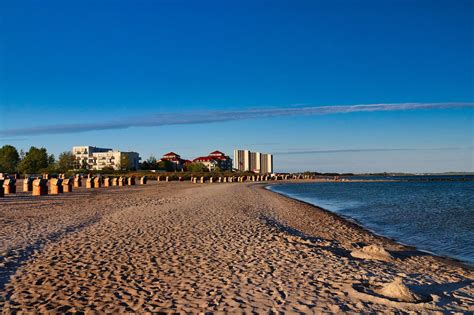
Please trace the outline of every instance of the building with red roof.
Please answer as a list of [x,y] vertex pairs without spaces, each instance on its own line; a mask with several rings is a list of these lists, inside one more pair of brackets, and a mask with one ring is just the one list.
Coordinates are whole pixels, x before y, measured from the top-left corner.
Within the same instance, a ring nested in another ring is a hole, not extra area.
[[211,172],[217,169],[224,170],[232,170],[232,159],[228,156],[227,156],[222,152],[217,150],[212,152],[207,156],[198,157],[192,160],[188,160],[182,159],[180,155],[174,152],[169,152],[163,155],[160,161],[167,161],[172,163],[173,170],[177,171],[181,171],[185,170],[186,166],[192,163],[203,163]]
[[232,170],[232,159],[228,156],[227,156],[222,152],[217,150],[212,152],[207,156],[204,156],[198,157],[193,160],[193,162],[205,164],[204,165],[211,171],[218,169],[225,171],[228,170]]
[[175,171],[182,171],[184,167],[186,160],[183,160],[180,155],[173,152],[169,152],[165,154],[164,154],[160,161],[166,161],[171,162]]

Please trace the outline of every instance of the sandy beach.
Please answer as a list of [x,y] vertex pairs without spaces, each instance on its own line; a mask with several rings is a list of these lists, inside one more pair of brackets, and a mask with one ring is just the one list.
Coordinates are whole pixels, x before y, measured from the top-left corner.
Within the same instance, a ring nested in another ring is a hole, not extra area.
[[94,312],[147,312],[174,311],[182,313],[213,312],[281,312],[318,313],[388,311],[442,311],[465,312],[474,310],[474,270],[459,263],[425,254],[375,235],[329,212],[266,190],[263,184],[248,183],[220,184],[195,184],[179,182],[150,182],[144,186],[102,188],[90,190],[83,188],[58,196],[33,197],[22,192],[0,199],[0,308],[5,312]]

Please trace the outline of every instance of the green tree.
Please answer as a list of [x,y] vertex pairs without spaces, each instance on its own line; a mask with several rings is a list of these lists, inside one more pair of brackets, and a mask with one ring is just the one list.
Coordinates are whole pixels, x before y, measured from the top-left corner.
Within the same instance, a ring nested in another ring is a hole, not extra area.
[[151,168],[149,163],[147,162],[149,161],[145,161],[141,163],[140,164],[140,169],[143,170],[150,170]]
[[195,162],[187,165],[187,171],[194,172],[208,172],[209,170],[203,163]]
[[158,162],[157,161],[155,169],[168,171],[168,172],[176,170],[175,169],[173,163],[169,161],[165,160],[162,160]]
[[158,169],[158,162],[156,158],[152,155],[147,159],[146,163],[147,161],[149,169],[150,170],[154,170]]
[[114,173],[115,169],[111,166],[105,166],[107,167],[103,167],[101,171],[101,173],[106,173],[104,174],[110,173],[110,174]]
[[56,160],[54,155],[52,154],[48,156],[48,166],[50,166],[56,163]]
[[141,163],[140,164],[140,169],[143,170],[151,170],[156,169],[157,165],[157,163],[156,159],[152,154],[148,159]]
[[74,154],[70,151],[66,151],[59,154],[57,165],[57,170],[62,173],[64,173],[68,171],[69,170],[74,168],[75,158]]
[[16,171],[19,161],[20,163],[20,158],[19,154],[17,150],[14,146],[8,145],[4,145],[4,146],[0,148],[0,172],[14,173]]
[[86,159],[82,160],[80,167],[80,168],[85,170],[89,169],[89,167],[86,160],[84,160]]
[[46,148],[41,148],[31,147],[24,157],[18,165],[18,170],[22,173],[37,173],[47,169],[51,161],[54,161],[54,155],[52,160],[51,157],[53,156],[48,156]]
[[151,155],[146,161],[151,165],[153,165],[157,163],[157,160],[154,155]]

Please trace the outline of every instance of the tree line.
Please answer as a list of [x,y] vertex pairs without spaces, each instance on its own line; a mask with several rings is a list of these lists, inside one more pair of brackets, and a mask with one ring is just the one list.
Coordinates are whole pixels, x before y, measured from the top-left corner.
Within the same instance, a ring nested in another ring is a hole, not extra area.
[[[29,174],[52,173],[65,173],[71,170],[87,171],[88,167],[87,163],[77,161],[72,152],[66,151],[60,153],[57,160],[53,154],[48,154],[47,149],[43,147],[39,148],[32,146],[26,153],[22,150],[18,151],[13,145],[4,145],[0,150],[0,173],[14,173]],[[164,160],[159,161],[153,156],[140,164],[140,170],[155,170],[171,172],[175,170],[172,162]],[[208,168],[203,163],[191,163],[186,166],[186,171],[197,172],[209,172]],[[124,156],[120,164],[122,165],[121,169],[126,171],[131,170],[129,161],[127,156]],[[113,167],[101,170],[104,171],[114,171]]]
[[22,150],[18,151],[13,145],[5,145],[0,148],[0,173],[20,173],[31,174],[47,172],[65,172],[74,167],[75,159],[74,155],[70,152],[66,151],[61,153],[57,160],[53,154],[48,154],[46,148],[39,148],[32,146],[26,153]]

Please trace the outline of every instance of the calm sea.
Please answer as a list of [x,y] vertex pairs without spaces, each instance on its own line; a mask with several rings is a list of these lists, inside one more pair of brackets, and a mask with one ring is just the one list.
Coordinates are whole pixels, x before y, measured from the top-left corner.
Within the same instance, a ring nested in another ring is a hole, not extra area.
[[304,201],[353,219],[375,233],[392,238],[400,242],[435,254],[459,259],[474,266],[474,181],[429,181],[413,178],[409,181],[393,182],[340,182],[318,183],[286,184],[270,186],[270,190]]

